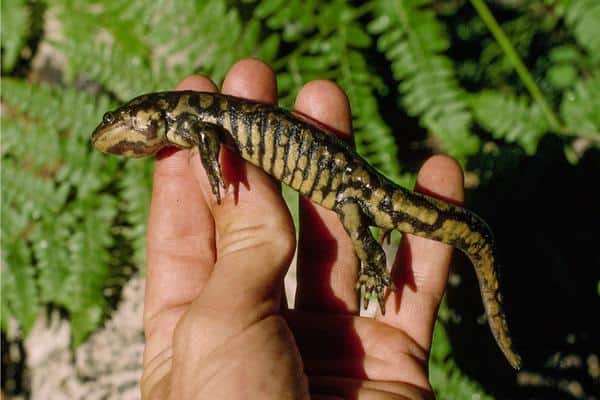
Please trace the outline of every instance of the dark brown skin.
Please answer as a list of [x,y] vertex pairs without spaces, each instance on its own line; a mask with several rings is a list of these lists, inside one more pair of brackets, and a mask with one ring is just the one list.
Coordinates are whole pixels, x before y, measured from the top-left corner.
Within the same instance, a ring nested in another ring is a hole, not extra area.
[[[230,196],[226,196],[226,197],[224,200],[224,204],[223,204],[220,206],[215,206],[214,203],[212,207],[210,207],[214,217],[215,217],[215,222],[217,222],[217,216],[213,214],[216,212],[218,214],[219,214],[219,210],[218,209],[222,207],[226,207],[228,199],[226,198]],[[357,215],[359,214],[355,211],[346,209],[347,210],[343,212],[346,213]],[[404,299],[407,295],[408,291],[406,290],[403,291],[402,302],[404,302]],[[190,210],[190,217],[187,218],[190,218],[193,214],[193,208],[195,207],[191,207]],[[310,205],[304,204],[303,203],[303,208],[304,210],[308,209],[308,206]],[[214,190],[214,184],[213,184],[211,189],[211,193],[216,194]],[[210,166],[207,168],[207,164],[205,161],[204,166],[206,169],[210,171]],[[302,285],[299,285],[299,293],[302,293]],[[179,210],[180,208],[181,207],[177,207],[177,210],[172,210],[169,212],[174,212]],[[251,184],[250,179],[247,180],[249,180],[249,184],[248,186],[252,188],[252,182]],[[310,230],[313,226],[312,225],[308,225],[308,228],[306,229]],[[318,300],[318,291],[319,290],[317,290],[314,296],[316,296]],[[388,312],[388,316],[384,317],[380,317],[383,319],[388,318],[389,314]],[[396,295],[392,294],[390,297],[391,298],[392,298]],[[251,167],[248,172],[253,171],[253,170]],[[335,210],[339,213],[337,214],[340,214],[340,210]],[[219,258],[222,253],[220,251],[219,253]],[[444,275],[443,272],[444,268],[442,268],[442,275]],[[210,200],[209,199],[209,204],[213,203]],[[303,298],[301,294],[300,296],[300,300]],[[261,185],[259,183],[258,187],[260,188]],[[312,277],[311,276],[311,280],[316,278]],[[300,301],[299,304],[302,304],[302,301]],[[348,118],[347,114],[346,113],[346,118]],[[350,269],[351,272],[352,270],[352,268],[348,268]],[[256,188],[255,186],[253,189],[255,190]],[[168,207],[172,209],[174,208],[172,207]],[[318,211],[319,214],[322,211]],[[242,210],[236,210],[239,211],[244,211]],[[230,209],[229,211],[231,212],[232,210]],[[348,229],[348,228],[346,225],[346,229]],[[302,249],[302,244],[300,248]],[[428,320],[429,318],[431,316],[428,316]],[[259,100],[260,100],[260,98],[256,99]],[[323,121],[326,122],[327,122],[327,120]],[[342,238],[338,239],[341,240],[342,240]],[[322,281],[317,281],[320,282],[324,282]],[[235,222],[234,220],[232,223]],[[201,151],[203,150],[201,149],[200,149]],[[398,283],[397,286],[399,286]],[[184,147],[186,146],[181,146]],[[310,206],[313,207],[315,206]],[[248,217],[247,215],[246,218]],[[339,228],[339,223],[338,226]]]

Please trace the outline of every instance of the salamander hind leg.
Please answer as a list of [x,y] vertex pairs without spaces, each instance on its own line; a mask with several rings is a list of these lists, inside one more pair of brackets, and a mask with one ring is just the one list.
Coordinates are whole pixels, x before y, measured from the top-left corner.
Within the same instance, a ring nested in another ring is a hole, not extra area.
[[356,285],[357,289],[364,289],[363,296],[363,303],[365,310],[368,306],[372,294],[376,296],[382,313],[385,313],[385,292],[386,288],[391,287],[391,279],[386,267],[386,256],[381,246],[373,236],[369,228],[369,221],[357,202],[352,199],[347,199],[342,202],[337,203],[334,209],[339,216],[342,223],[346,231],[349,235],[353,243],[357,255],[361,262],[361,272]]

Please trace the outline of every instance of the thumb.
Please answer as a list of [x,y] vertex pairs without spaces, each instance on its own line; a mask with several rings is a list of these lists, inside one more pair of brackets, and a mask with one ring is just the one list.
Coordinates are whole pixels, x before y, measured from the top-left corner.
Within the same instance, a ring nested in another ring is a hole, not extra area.
[[[289,266],[295,250],[295,233],[289,212],[279,192],[279,187],[261,171],[250,165],[245,165],[248,186],[237,185],[237,196],[228,191],[221,205],[215,203],[214,198],[209,202],[215,222],[217,259],[213,272],[198,301],[204,308],[208,308],[224,315],[240,315],[245,321],[241,324],[246,325],[253,320],[278,311],[282,287],[281,282]],[[222,163],[230,156],[224,153]],[[209,191],[208,187],[202,189]]]
[[[206,394],[208,398],[238,398],[239,374],[243,375],[247,384],[242,391],[265,390],[263,386],[256,388],[256,382],[263,383],[273,391],[293,386],[298,376],[294,371],[301,370],[300,356],[294,350],[294,341],[283,319],[277,316],[281,302],[282,280],[295,250],[295,236],[290,216],[275,184],[257,169],[248,167],[247,174],[250,190],[240,185],[237,204],[231,192],[225,195],[220,206],[213,199],[209,204],[214,217],[217,236],[217,259],[212,272],[202,291],[177,324],[173,337],[172,372],[170,376],[173,393],[193,393],[199,398]],[[264,380],[263,370],[257,369],[256,364],[272,365],[274,359],[284,371],[277,379]],[[206,179],[201,179],[204,194],[213,196]],[[179,394],[176,398],[189,398]]]
[[[280,194],[279,186],[262,171],[249,163],[241,162],[238,157],[222,146],[220,161],[225,180],[229,184],[221,204],[217,204],[208,182],[207,175],[195,150],[191,160],[193,170],[213,217],[216,234],[216,262],[210,277],[199,296],[193,303],[177,328],[180,333],[187,331],[186,325],[191,325],[190,334],[195,335],[201,332],[207,350],[225,341],[260,320],[279,311],[282,286],[281,282],[295,251],[295,233],[289,212]],[[227,75],[223,84],[223,92],[267,103],[274,103],[276,99],[276,87],[274,74],[270,68],[256,60],[244,60],[233,66]]]
[[275,184],[260,171],[249,165],[246,170],[248,186],[240,185],[237,200],[229,190],[219,206],[213,196],[203,168],[194,160],[192,167],[200,176],[201,188],[215,220],[217,260],[210,276],[201,292],[178,322],[173,335],[173,375],[183,379],[209,356],[230,348],[235,343],[248,343],[248,334],[279,311],[283,277],[289,265],[295,249],[295,236],[290,216]]

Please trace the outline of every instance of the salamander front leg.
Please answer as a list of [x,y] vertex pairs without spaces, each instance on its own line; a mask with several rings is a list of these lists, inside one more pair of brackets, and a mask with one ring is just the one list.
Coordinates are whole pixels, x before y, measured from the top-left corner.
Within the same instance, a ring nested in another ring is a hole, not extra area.
[[219,161],[220,142],[218,132],[214,126],[207,124],[197,133],[200,141],[198,145],[201,161],[207,174],[213,195],[215,196],[219,205],[221,202],[220,187],[226,188],[222,176]]
[[372,294],[376,295],[382,313],[385,313],[385,289],[392,286],[390,275],[386,267],[386,257],[382,248],[372,235],[369,226],[368,218],[364,214],[356,201],[352,199],[347,199],[336,205],[335,210],[339,216],[342,223],[346,231],[349,235],[353,243],[357,256],[362,261],[361,273],[356,284],[357,289],[364,288],[363,299],[363,303],[365,310],[368,306]]
[[219,156],[221,140],[219,127],[215,125],[203,122],[193,118],[181,118],[178,124],[172,129],[167,132],[167,138],[171,143],[180,147],[188,148],[196,146],[198,147],[200,158],[207,174],[213,195],[216,197],[218,205],[221,203],[220,187],[225,187],[219,162]]

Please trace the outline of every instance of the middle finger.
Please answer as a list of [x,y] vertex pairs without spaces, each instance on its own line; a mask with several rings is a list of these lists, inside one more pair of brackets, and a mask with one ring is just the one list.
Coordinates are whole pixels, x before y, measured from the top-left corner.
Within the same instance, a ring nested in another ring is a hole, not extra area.
[[[296,308],[305,310],[350,313],[355,314],[358,309],[357,293],[354,289],[359,265],[351,242],[335,212],[328,210],[313,203],[305,197],[300,197],[300,221],[297,272],[298,278],[296,300]],[[298,95],[295,106],[296,111],[332,129],[340,137],[350,140],[351,132],[351,123],[350,110],[347,97],[337,85],[328,81],[313,81],[304,86]]]

